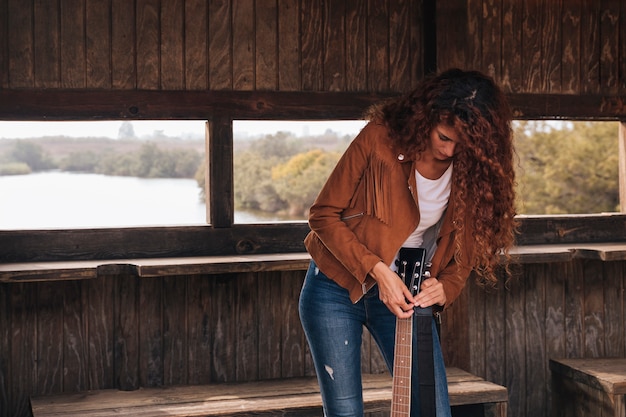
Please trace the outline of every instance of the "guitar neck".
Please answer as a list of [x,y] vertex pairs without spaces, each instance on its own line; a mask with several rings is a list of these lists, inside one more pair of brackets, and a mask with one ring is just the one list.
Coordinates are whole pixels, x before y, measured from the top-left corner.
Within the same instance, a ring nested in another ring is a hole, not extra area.
[[396,318],[396,331],[393,374],[391,412],[390,417],[410,417],[411,399],[412,347],[412,337],[413,317],[404,319]]

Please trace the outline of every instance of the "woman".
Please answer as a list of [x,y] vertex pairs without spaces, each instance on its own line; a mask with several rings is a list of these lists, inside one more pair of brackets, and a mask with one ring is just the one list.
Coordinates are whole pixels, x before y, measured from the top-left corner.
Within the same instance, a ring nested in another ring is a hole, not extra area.
[[[343,155],[310,210],[309,223],[311,230],[304,242],[312,258],[300,296],[300,315],[314,361],[323,399],[325,416],[363,416],[360,357],[362,326],[366,326],[379,346],[390,372],[393,368],[395,319],[412,317],[415,307],[445,309],[458,297],[472,269],[484,283],[497,283],[495,272],[503,250],[505,255],[514,242],[514,182],[511,113],[504,96],[492,79],[478,72],[453,69],[425,79],[411,94],[376,105],[368,111],[368,122]],[[431,262],[431,278],[424,280],[417,295],[413,296],[396,272],[395,260],[401,247],[425,247]],[[450,416],[444,365],[438,339],[434,338],[437,417]]]

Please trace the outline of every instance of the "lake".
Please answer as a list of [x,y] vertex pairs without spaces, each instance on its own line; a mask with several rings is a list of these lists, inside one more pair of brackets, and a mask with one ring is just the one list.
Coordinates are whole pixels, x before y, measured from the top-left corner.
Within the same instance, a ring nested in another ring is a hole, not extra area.
[[[0,229],[84,228],[111,227],[201,225],[207,224],[205,204],[199,197],[200,189],[194,179],[152,179],[110,176],[95,174],[56,172],[44,172],[26,175],[0,176]],[[235,223],[253,223],[279,221],[277,216],[246,212],[235,212]]]

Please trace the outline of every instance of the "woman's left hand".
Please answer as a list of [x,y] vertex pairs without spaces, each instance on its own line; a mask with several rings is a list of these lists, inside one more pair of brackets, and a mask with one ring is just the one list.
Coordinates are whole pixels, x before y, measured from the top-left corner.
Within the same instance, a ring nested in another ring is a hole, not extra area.
[[432,306],[432,305],[436,304],[441,306],[445,305],[446,301],[447,301],[443,286],[440,281],[435,278],[428,278],[421,283],[420,291],[416,297],[416,305],[423,308]]

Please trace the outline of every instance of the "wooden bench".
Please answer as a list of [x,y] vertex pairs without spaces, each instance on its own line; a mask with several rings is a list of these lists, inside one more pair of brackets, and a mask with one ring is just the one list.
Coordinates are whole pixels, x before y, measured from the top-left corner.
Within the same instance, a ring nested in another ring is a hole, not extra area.
[[[316,379],[312,377],[305,377],[242,383],[227,383],[192,386],[175,386],[160,388],[143,388],[133,391],[121,391],[112,389],[35,397],[31,399],[33,417],[93,417],[124,416],[144,417],[169,416],[242,416],[246,415],[265,416],[321,416],[321,399]],[[507,388],[484,380],[476,376],[456,368],[447,368],[450,399],[454,415],[466,417],[474,416],[507,417]],[[387,374],[366,374],[364,378],[364,400],[367,413],[380,413],[389,410],[391,397],[391,377]]]
[[587,416],[618,417],[626,417],[625,397],[626,393],[626,358],[600,358],[596,359],[550,359],[550,368],[552,372],[552,417],[578,416],[583,417]]

